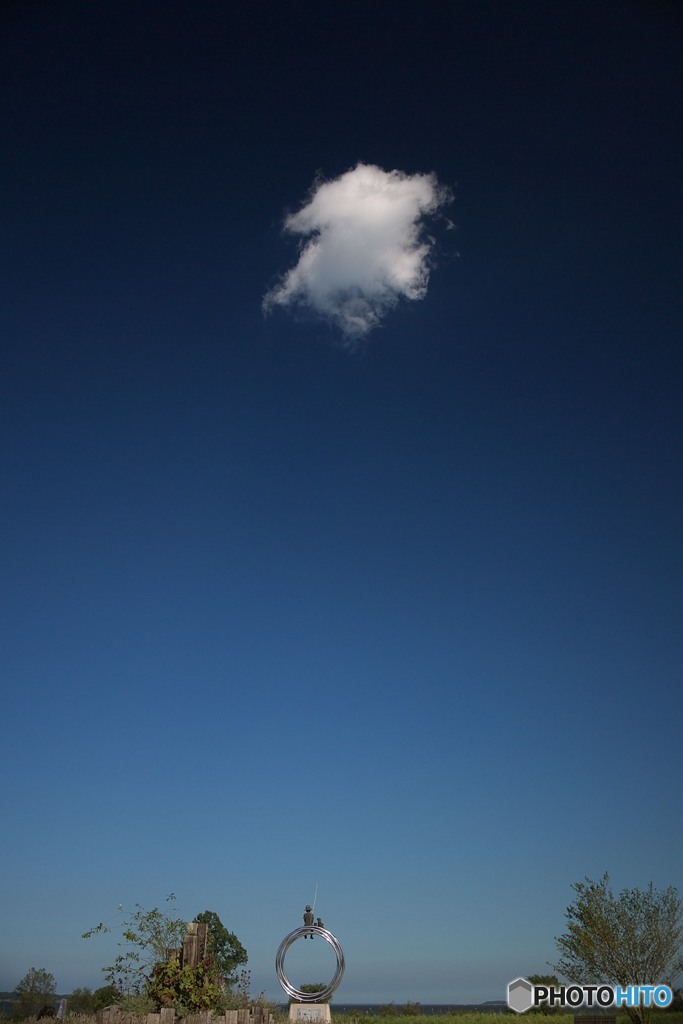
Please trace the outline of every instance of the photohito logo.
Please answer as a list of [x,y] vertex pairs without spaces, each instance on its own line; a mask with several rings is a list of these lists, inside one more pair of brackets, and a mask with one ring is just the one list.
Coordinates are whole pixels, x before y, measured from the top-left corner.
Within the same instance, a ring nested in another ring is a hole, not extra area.
[[574,1008],[582,1006],[607,1008],[612,1007],[666,1007],[672,1002],[673,993],[669,985],[629,985],[625,986],[591,985],[584,986],[574,985],[561,986],[535,985],[524,978],[517,978],[508,985],[508,1007],[518,1013],[522,1013],[532,1008],[543,1007],[551,1007]]

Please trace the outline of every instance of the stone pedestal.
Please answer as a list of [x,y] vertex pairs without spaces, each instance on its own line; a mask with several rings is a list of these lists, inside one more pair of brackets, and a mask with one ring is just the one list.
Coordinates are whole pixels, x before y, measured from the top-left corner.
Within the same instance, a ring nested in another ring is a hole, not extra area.
[[289,1016],[290,1021],[300,1024],[328,1024],[332,1019],[329,1003],[290,1003]]

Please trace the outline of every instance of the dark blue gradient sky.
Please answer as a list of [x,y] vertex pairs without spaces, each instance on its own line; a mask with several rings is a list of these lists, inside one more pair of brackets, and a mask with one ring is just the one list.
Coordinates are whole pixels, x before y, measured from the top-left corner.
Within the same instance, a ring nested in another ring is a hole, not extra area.
[[[676,4],[627,0],[296,3],[63,0],[6,4],[0,17],[1,365],[3,848],[0,988],[11,989],[32,965],[55,973],[59,990],[99,985],[114,942],[82,942],[82,931],[138,902],[151,907],[175,890],[182,915],[212,908],[247,946],[255,989],[277,997],[274,953],[319,884],[319,913],[343,943],[349,963],[338,1001],[456,1002],[504,998],[509,979],[547,968],[575,880],[609,871],[615,886],[683,885],[680,857],[682,598],[682,176],[683,22]],[[425,300],[399,305],[354,352],[326,325],[277,310],[264,319],[260,300],[296,257],[296,242],[282,234],[283,217],[303,203],[316,174],[338,176],[360,161],[409,173],[432,172],[453,191],[453,232],[436,228],[437,264]]]

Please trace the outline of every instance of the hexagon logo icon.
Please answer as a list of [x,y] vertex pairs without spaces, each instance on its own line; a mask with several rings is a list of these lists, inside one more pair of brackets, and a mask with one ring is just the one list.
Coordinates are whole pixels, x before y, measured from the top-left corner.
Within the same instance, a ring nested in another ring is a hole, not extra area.
[[529,1009],[533,1004],[533,988],[530,982],[523,978],[518,978],[508,984],[508,997],[507,1001],[509,1008],[518,1013],[522,1013]]

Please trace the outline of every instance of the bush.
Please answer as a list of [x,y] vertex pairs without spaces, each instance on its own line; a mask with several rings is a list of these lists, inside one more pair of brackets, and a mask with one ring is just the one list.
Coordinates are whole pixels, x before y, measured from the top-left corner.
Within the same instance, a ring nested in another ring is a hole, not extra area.
[[169,961],[155,965],[147,987],[147,994],[158,1008],[174,1007],[180,1014],[205,1009],[214,1009],[220,1006],[223,996],[222,988],[212,981],[205,963],[193,968],[188,966],[181,967],[179,961]]

